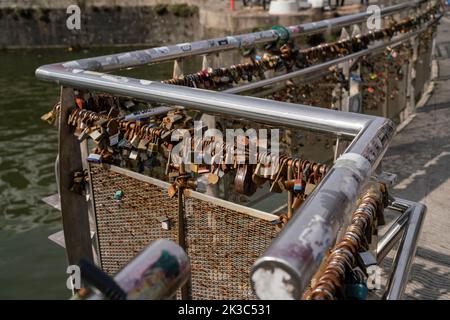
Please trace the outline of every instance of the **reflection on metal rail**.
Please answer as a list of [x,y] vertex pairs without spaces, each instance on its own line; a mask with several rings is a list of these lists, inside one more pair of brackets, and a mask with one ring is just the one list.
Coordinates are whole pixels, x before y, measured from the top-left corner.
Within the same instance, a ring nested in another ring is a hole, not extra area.
[[[264,283],[269,288],[268,297],[277,297],[280,293],[287,298],[296,298],[301,296],[319,266],[321,259],[334,241],[345,218],[354,207],[356,199],[380,162],[394,134],[394,125],[392,121],[378,117],[359,114],[342,112],[230,94],[170,85],[151,81],[111,75],[93,71],[97,70],[108,71],[199,54],[225,50],[257,42],[275,41],[279,35],[273,30],[263,32],[234,37],[227,37],[227,44],[221,45],[219,39],[200,41],[189,44],[190,50],[183,52],[183,45],[160,48],[68,62],[40,67],[36,72],[37,77],[43,80],[56,82],[62,86],[100,91],[149,101],[178,105],[210,113],[224,114],[287,127],[307,129],[353,138],[352,142],[345,152],[337,161],[326,177],[306,200],[302,207],[302,214],[296,214],[268,249],[265,254],[256,261],[253,270],[253,275],[259,272],[259,277],[253,278],[254,283]],[[367,18],[367,12],[359,14],[288,28],[294,36],[360,22]],[[403,272],[410,266],[412,255],[400,254],[398,258],[398,266],[394,271],[394,278],[390,285],[393,291],[402,289]],[[383,9],[382,15],[392,14],[408,8],[412,8],[427,1],[412,1],[403,4]],[[410,254],[415,252],[411,248],[416,241],[418,232],[406,233],[402,242],[406,252]],[[329,239],[329,242],[318,242],[314,239]],[[411,219],[407,228],[413,228]],[[416,224],[422,220],[415,217]]]

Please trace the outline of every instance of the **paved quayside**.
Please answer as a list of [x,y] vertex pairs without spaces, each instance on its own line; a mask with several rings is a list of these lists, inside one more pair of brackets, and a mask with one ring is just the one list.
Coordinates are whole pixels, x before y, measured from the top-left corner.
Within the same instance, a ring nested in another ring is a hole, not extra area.
[[[402,130],[395,137],[383,161],[383,170],[398,174],[398,182],[394,189],[394,195],[410,200],[420,202],[426,205],[428,209],[412,270],[410,282],[407,288],[405,298],[410,299],[450,299],[450,11],[441,20],[436,41],[436,50],[439,73],[435,81],[434,90],[430,98],[424,107],[418,109],[415,118]],[[387,260],[392,262],[392,254]]]

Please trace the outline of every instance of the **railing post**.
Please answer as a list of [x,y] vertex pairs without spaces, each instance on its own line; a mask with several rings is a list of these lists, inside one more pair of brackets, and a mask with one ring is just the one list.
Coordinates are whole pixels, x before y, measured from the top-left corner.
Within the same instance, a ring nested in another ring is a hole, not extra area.
[[406,119],[412,114],[414,114],[416,110],[415,91],[414,87],[413,82],[415,78],[416,72],[415,68],[417,59],[417,37],[413,37],[410,41],[411,50],[410,51],[410,57],[408,66],[407,83],[407,98],[405,112],[402,120]]
[[201,70],[206,70],[211,67],[212,62],[211,60],[211,56],[206,54],[204,55],[202,55],[202,66]]
[[95,215],[95,205],[94,192],[92,184],[92,179],[90,167],[87,158],[89,155],[89,151],[88,140],[86,139],[80,143],[81,155],[81,160],[83,168],[87,174],[88,180],[86,184],[86,194],[87,208],[89,220],[90,229],[91,241],[92,247],[93,257],[95,264],[101,268],[101,260],[98,240],[97,233],[97,227]]
[[183,60],[179,59],[175,59],[177,60],[174,60],[173,74],[173,78],[177,78],[183,75],[184,75],[184,71]]
[[85,197],[79,194],[70,191],[73,180],[73,172],[83,170],[81,155],[80,144],[67,123],[74,101],[74,92],[72,88],[62,87],[61,92],[61,106],[59,126],[59,170],[60,196],[63,226],[66,249],[69,265],[77,264],[81,258],[91,261],[93,260],[88,212],[88,206]]
[[[362,113],[362,100],[361,87],[362,83],[361,78],[361,69],[359,59],[355,60],[357,61],[352,61],[350,68],[356,63],[358,67],[351,72],[349,70],[349,96],[346,102],[348,107],[348,111],[353,112]],[[355,25],[352,32],[352,37],[356,36],[361,35],[361,30],[358,25]]]
[[[335,89],[334,93],[339,92],[340,101],[339,104],[339,109],[342,111],[348,112],[349,110],[349,94],[341,84],[338,84]],[[345,79],[349,79],[350,69],[350,64],[348,60],[338,65],[338,68],[341,69]],[[350,36],[345,28],[342,28],[340,39],[341,40],[349,40]]]

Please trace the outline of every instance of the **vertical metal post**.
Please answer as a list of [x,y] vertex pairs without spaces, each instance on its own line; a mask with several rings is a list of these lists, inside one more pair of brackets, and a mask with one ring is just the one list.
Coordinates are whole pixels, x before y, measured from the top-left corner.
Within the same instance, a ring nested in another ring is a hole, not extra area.
[[[200,116],[200,121],[210,129],[215,129],[216,127],[216,118],[215,116],[204,113]],[[202,60],[202,70],[206,70],[212,67],[214,67],[215,61],[214,63],[214,59],[215,58],[210,55],[203,55]],[[211,185],[212,184],[207,184],[206,190],[206,194],[214,196],[219,196],[220,191],[219,190],[219,184]],[[226,194],[228,192],[228,188],[224,188]]]
[[182,188],[179,188],[178,193],[178,240],[179,244],[184,250],[186,249],[185,238],[185,231],[184,212],[184,207],[183,198],[182,194],[183,192]]
[[[357,68],[353,71],[348,73],[349,81],[349,87],[348,98],[346,102],[348,107],[348,111],[362,113],[362,108],[361,79],[360,81],[361,73],[361,64],[359,59],[355,60],[357,61],[352,61],[350,66],[350,70],[354,64],[357,64]],[[354,25],[352,32],[352,38],[362,34],[359,25]],[[356,102],[358,102],[358,109],[355,108]],[[358,78],[358,80],[355,79]]]
[[213,68],[219,68],[223,66],[222,59],[223,61],[222,57],[219,52],[216,52],[214,57],[213,64]]
[[[184,188],[180,186],[177,193],[178,205],[178,243],[183,250],[187,251],[186,245],[185,224],[185,219],[184,200],[183,196]],[[184,301],[190,298],[190,279],[181,287],[181,297]],[[180,167],[180,176],[186,173],[183,165],[181,162]]]
[[206,70],[211,67],[211,63],[212,64],[210,55],[205,55],[207,54],[203,55],[202,56],[202,65],[201,70]]
[[73,181],[73,172],[82,170],[80,143],[73,133],[67,122],[74,100],[74,93],[72,88],[61,87],[61,107],[59,127],[59,169],[60,193],[62,217],[63,226],[67,255],[69,264],[77,264],[82,257],[92,262],[93,258],[91,243],[88,210],[86,199],[82,195],[71,192],[70,188]]
[[[338,84],[336,88],[335,89],[335,93],[339,91],[340,101],[340,108],[338,108],[342,111],[348,112],[349,110],[349,93],[344,89],[342,85]],[[338,68],[342,69],[342,73],[347,80],[349,76],[350,65],[348,60],[338,65]],[[350,36],[345,28],[342,28],[340,40],[349,40]]]
[[173,74],[173,78],[177,78],[183,75],[184,73],[183,62],[184,61],[180,59],[176,59],[174,62]]

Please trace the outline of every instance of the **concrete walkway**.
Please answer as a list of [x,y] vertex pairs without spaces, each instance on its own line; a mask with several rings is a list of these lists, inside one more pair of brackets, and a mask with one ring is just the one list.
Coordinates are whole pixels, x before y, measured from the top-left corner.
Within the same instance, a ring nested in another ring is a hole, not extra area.
[[411,275],[411,279],[408,285],[405,298],[412,299],[450,299],[450,13],[447,12],[439,27],[436,42],[437,60],[439,67],[439,74],[436,80],[433,93],[426,105],[418,110],[415,119],[396,136],[383,161],[383,169],[398,174],[399,179],[394,191],[395,195],[409,200],[418,201],[425,204],[428,209]]

